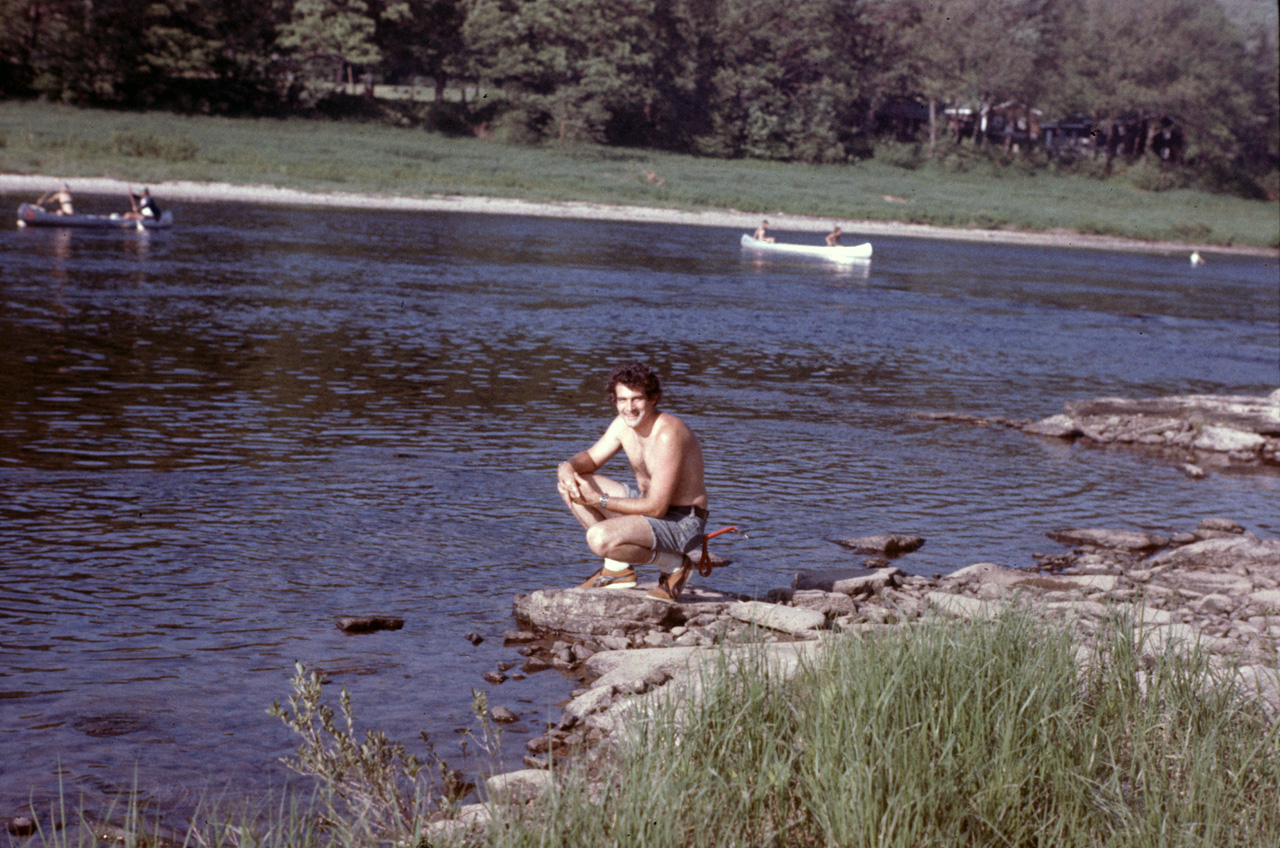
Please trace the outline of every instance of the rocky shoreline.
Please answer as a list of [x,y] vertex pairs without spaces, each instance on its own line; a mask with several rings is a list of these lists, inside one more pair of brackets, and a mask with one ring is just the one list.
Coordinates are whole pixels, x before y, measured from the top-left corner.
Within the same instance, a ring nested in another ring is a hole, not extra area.
[[[1094,640],[1116,618],[1131,623],[1147,656],[1170,650],[1206,650],[1222,684],[1259,698],[1273,716],[1280,717],[1280,539],[1262,539],[1229,518],[1207,517],[1195,527],[1169,535],[1103,528],[1070,528],[1050,534],[1054,540],[1074,547],[1066,554],[1036,554],[1037,565],[1021,570],[980,562],[941,577],[914,576],[892,566],[851,573],[799,571],[788,586],[754,599],[694,585],[674,605],[646,597],[646,584],[630,590],[542,590],[516,596],[513,610],[523,629],[507,632],[506,641],[526,657],[521,674],[557,669],[580,680],[558,721],[527,745],[526,768],[486,779],[486,802],[462,807],[455,818],[433,824],[433,834],[485,826],[492,815],[491,803],[525,803],[538,797],[555,779],[550,760],[593,755],[615,743],[630,720],[654,698],[673,696],[686,702],[697,697],[705,667],[748,652],[764,653],[782,676],[794,673],[806,657],[841,638],[869,638],[934,618],[986,621],[1015,605],[1031,609],[1039,616],[1074,628],[1081,638],[1080,660],[1087,663]],[[900,536],[882,536],[882,551],[887,558]],[[494,711],[494,720],[517,720],[515,713]]]
[[[542,590],[514,597],[513,612],[522,629],[507,632],[505,641],[526,659],[484,677],[499,686],[513,667],[523,675],[554,669],[578,682],[558,721],[528,743],[523,769],[490,777],[484,783],[485,802],[460,807],[455,817],[432,825],[434,835],[484,828],[493,816],[491,804],[532,802],[556,780],[552,760],[608,753],[633,717],[656,698],[697,699],[705,665],[763,653],[782,675],[793,674],[807,656],[842,638],[869,638],[935,618],[985,621],[1016,605],[1073,628],[1081,636],[1080,662],[1087,662],[1096,637],[1117,619],[1131,624],[1146,655],[1172,650],[1206,650],[1222,684],[1259,698],[1271,714],[1280,718],[1280,539],[1261,539],[1230,518],[1206,517],[1195,527],[1167,535],[1111,528],[1067,528],[1049,535],[1072,550],[1064,554],[1035,554],[1036,565],[1022,570],[980,562],[934,578],[906,573],[891,563],[923,545],[923,539],[901,533],[832,540],[867,557],[863,568],[828,572],[798,571],[789,585],[752,599],[694,583],[674,605],[646,597],[647,583],[632,590]],[[1193,479],[1213,470],[1280,471],[1280,392],[1263,397],[1191,396],[1141,400],[1104,399],[1067,404],[1065,412],[1037,422],[949,413],[920,415],[933,420],[1017,428],[1033,436],[1126,446],[1178,463]],[[520,716],[499,706],[490,715],[497,722],[518,721]]]
[[1119,446],[1179,464],[1189,477],[1200,478],[1210,471],[1243,470],[1280,471],[1280,388],[1264,397],[1228,395],[1194,395],[1144,399],[1101,398],[1067,403],[1063,412],[1038,421],[1000,417],[984,417],[959,413],[916,413],[919,419],[1014,428],[1030,435],[1054,439],[1081,440],[1101,446]]

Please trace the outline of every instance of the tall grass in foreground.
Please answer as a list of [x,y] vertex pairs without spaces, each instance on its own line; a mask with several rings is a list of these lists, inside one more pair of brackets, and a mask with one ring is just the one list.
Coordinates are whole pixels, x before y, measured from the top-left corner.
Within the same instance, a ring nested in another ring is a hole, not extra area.
[[865,846],[869,848],[945,846],[1280,846],[1280,732],[1259,706],[1216,686],[1204,657],[1144,659],[1119,626],[1086,673],[1077,666],[1073,639],[1016,615],[989,625],[931,624],[875,640],[843,640],[791,683],[772,680],[764,663],[710,681],[706,701],[688,707],[680,726],[662,711],[643,722],[603,782],[579,772],[563,792],[490,830],[482,844],[497,846]]
[[529,147],[367,123],[181,116],[163,113],[128,113],[9,101],[0,103],[0,172],[60,177],[109,176],[143,185],[170,179],[419,197],[437,194],[459,194],[553,202],[578,201],[691,210],[737,210],[765,215],[783,213],[839,220],[898,221],[942,226],[1071,231],[1155,240],[1280,247],[1280,221],[1275,200],[1252,200],[1185,188],[1155,192],[1142,174],[1153,165],[1117,166],[1118,173],[1103,180],[1101,160],[1071,166],[1041,160],[1043,153],[1011,158],[997,151],[956,147],[933,159],[921,156],[918,147],[883,143],[874,158],[845,166],[702,158],[650,150],[591,145]]
[[[486,833],[427,843],[417,814],[396,821],[371,815],[367,804],[333,803],[332,790],[350,775],[353,751],[318,764],[321,789],[312,803],[285,802],[272,809],[224,814],[210,804],[187,834],[158,839],[133,807],[114,842],[134,846],[206,846],[210,848],[313,848],[487,846],[710,848],[714,846],[865,846],[871,848],[1186,846],[1255,848],[1280,844],[1280,729],[1262,705],[1223,687],[1204,656],[1144,655],[1127,625],[1118,621],[1083,665],[1074,637],[1022,614],[1011,614],[991,624],[927,623],[873,639],[840,639],[792,681],[778,678],[763,651],[707,674],[701,699],[668,702],[632,726],[634,734],[610,762],[569,762],[564,787],[526,808],[502,808]],[[10,845],[59,848],[101,844],[91,829],[54,826]],[[320,748],[305,736],[301,756]],[[294,682],[304,700],[315,694]],[[297,728],[315,727],[304,715]],[[334,821],[339,809],[352,819]]]

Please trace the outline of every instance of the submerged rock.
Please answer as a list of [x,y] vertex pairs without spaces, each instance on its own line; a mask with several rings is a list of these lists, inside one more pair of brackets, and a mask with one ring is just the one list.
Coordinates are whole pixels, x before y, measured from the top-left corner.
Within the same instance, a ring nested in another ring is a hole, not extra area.
[[890,557],[894,557],[917,550],[924,544],[925,540],[921,537],[911,534],[880,534],[832,540],[837,545],[862,553],[878,553]]
[[1134,551],[1153,550],[1167,545],[1169,541],[1167,537],[1138,531],[1103,529],[1067,529],[1049,532],[1049,537],[1064,544],[1079,545]]
[[18,836],[28,836],[34,834],[37,828],[35,819],[29,816],[24,815],[20,815],[8,819],[6,823],[6,830],[11,834]]
[[858,597],[875,593],[885,588],[896,586],[904,575],[900,569],[893,567],[867,574],[858,574],[848,570],[839,570],[805,571],[797,572],[792,582],[793,589],[797,591],[814,590],[837,592],[854,597]]
[[1070,416],[1063,414],[1057,414],[1048,418],[1025,425],[1022,429],[1026,433],[1054,438],[1072,438],[1083,434]]
[[363,616],[361,617],[343,617],[338,619],[336,626],[344,632],[350,634],[356,634],[374,632],[382,630],[400,630],[404,624],[404,618],[381,616]]

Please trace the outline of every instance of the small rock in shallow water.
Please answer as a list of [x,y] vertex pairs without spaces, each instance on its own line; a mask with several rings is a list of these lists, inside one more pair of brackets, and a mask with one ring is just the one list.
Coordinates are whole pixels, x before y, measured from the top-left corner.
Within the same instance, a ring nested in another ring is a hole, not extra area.
[[36,829],[35,821],[31,817],[25,816],[17,816],[10,819],[7,823],[6,828],[9,833],[18,836],[28,836],[34,833]]
[[499,723],[512,723],[519,720],[519,716],[509,709],[504,707],[495,707],[490,712],[490,716],[493,721]]
[[348,634],[373,632],[383,630],[400,630],[404,624],[404,619],[396,617],[370,616],[362,617],[344,617],[337,620],[337,627]]
[[861,553],[877,553],[885,556],[892,557],[911,552],[921,547],[925,540],[921,537],[904,534],[880,534],[874,535],[831,540],[841,546]]
[[536,641],[538,637],[535,633],[525,630],[509,631],[504,633],[504,641],[510,643],[522,643]]
[[1220,517],[1209,517],[1201,520],[1198,525],[1197,529],[1202,530],[1219,531],[1234,534],[1243,534],[1244,530],[1243,526],[1231,519]]

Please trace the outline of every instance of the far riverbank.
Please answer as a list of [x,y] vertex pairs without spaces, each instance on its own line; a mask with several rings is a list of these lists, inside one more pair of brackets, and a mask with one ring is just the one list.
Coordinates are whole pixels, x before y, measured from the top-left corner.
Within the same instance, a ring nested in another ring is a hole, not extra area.
[[1260,252],[1264,256],[1280,256],[1280,221],[1276,200],[1250,199],[1185,187],[1154,191],[1141,164],[1118,166],[1104,177],[1085,163],[1014,163],[958,148],[944,160],[902,161],[903,150],[890,146],[855,164],[827,165],[700,157],[650,150],[586,144],[529,146],[366,123],[183,116],[157,112],[117,112],[39,103],[7,102],[0,112],[0,175],[14,175],[13,188],[37,197],[65,179],[79,192],[148,186],[173,200],[202,199],[511,214],[590,220],[625,220],[703,224],[752,230],[765,217],[777,231],[824,232],[837,221],[851,238],[920,237],[1030,246],[1048,245],[1149,252]]
[[[175,180],[152,183],[149,187],[157,198],[190,202],[230,202],[365,209],[532,216],[549,218],[683,224],[697,226],[732,227],[753,230],[763,216],[731,209],[697,211],[573,201],[556,202],[463,195],[395,196],[368,193],[306,191],[269,185],[243,185]],[[838,220],[850,240],[880,236],[908,237],[985,243],[1164,253],[1190,253],[1280,257],[1280,250],[1255,246],[1228,246],[1186,242],[1151,241],[1057,230],[1044,232],[948,227],[897,222]],[[0,192],[41,194],[65,181],[57,176],[0,174]],[[774,231],[828,232],[833,222],[825,217],[781,214],[769,214]],[[139,185],[101,177],[71,179],[73,193],[91,195],[125,195]]]

